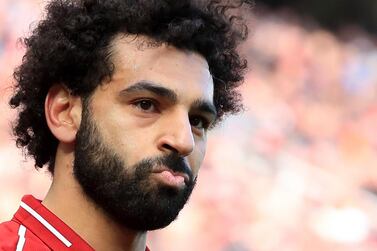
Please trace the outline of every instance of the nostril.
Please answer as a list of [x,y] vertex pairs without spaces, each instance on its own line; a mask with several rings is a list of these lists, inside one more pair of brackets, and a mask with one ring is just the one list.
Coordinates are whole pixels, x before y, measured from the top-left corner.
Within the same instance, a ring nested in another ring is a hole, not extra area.
[[167,144],[163,144],[163,146],[162,147],[169,150],[174,152],[177,153],[178,153],[178,150],[171,146],[172,145]]

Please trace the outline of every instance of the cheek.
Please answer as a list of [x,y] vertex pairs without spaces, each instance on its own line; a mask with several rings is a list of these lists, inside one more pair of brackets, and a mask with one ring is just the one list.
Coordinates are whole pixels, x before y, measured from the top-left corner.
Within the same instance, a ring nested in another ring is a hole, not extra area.
[[138,154],[142,152],[143,144],[146,140],[141,141],[140,138],[143,135],[140,135],[140,130],[136,130],[132,122],[127,119],[126,116],[120,116],[115,112],[110,110],[109,112],[101,114],[101,121],[98,122],[104,143],[111,149],[120,156],[124,162],[128,165],[130,165],[139,160]]
[[129,110],[125,109],[125,105],[123,103],[115,102],[110,102],[116,98],[107,96],[102,93],[100,93],[92,99],[96,101],[92,105],[93,110],[92,114],[101,133],[102,139],[106,144],[124,160],[127,165],[132,165],[147,157],[156,156],[156,153],[153,148],[153,138],[155,130],[150,126],[151,122],[147,119],[141,119],[133,115]]
[[206,142],[199,142],[201,143],[197,143],[196,146],[195,151],[190,155],[189,159],[193,174],[195,175],[196,177],[202,164],[205,156],[206,148]]
[[148,145],[152,145],[149,142],[149,137],[145,133],[141,133],[140,130],[135,130],[134,128],[130,128],[130,126],[123,127],[119,127],[115,128],[109,131],[109,138],[108,142],[117,154],[119,154],[122,158],[128,165],[132,165],[138,162],[144,158],[152,155],[148,155],[149,151]]

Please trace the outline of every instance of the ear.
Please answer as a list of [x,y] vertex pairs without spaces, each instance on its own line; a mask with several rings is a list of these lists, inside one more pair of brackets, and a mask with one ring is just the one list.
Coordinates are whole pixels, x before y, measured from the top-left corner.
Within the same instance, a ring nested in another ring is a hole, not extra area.
[[81,122],[82,105],[80,97],[71,95],[69,91],[62,85],[55,85],[50,88],[45,100],[45,114],[47,123],[49,128],[52,133],[60,142],[69,143],[74,143],[76,136],[78,130]]

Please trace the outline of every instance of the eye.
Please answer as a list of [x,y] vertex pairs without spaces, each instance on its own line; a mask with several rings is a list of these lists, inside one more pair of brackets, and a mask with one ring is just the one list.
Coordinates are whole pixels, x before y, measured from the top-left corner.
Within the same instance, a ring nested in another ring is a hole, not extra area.
[[194,116],[190,118],[190,124],[194,127],[195,127],[199,129],[206,129],[208,128],[208,124],[209,124],[207,120],[203,117],[199,116]]
[[156,106],[154,101],[147,99],[141,99],[143,100],[138,100],[133,103],[134,106],[141,110],[145,112],[153,112],[157,110]]

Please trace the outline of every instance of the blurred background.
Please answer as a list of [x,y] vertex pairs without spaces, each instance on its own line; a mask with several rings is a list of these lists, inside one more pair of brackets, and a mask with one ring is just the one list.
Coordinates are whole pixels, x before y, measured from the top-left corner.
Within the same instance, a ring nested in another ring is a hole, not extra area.
[[[368,251],[377,250],[377,99],[377,1],[373,0],[310,0],[304,1],[284,0],[257,0],[251,24],[251,38],[241,49],[249,60],[250,68],[242,88],[246,110],[243,114],[230,118],[219,128],[211,132],[207,156],[201,171],[197,188],[178,220],[165,229],[150,234],[148,243],[152,250],[209,251]],[[20,37],[27,36],[41,16],[44,4],[43,0],[0,0],[0,221],[9,220],[17,208],[23,194],[32,194],[43,199],[50,184],[50,177],[46,171],[35,171],[31,161],[24,158],[13,142],[10,126],[15,113],[9,109],[7,103],[12,90],[12,74],[14,67],[20,63],[24,49],[17,41]]]

